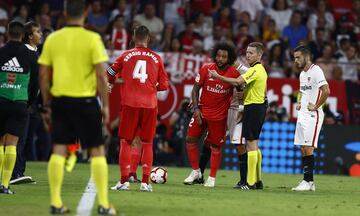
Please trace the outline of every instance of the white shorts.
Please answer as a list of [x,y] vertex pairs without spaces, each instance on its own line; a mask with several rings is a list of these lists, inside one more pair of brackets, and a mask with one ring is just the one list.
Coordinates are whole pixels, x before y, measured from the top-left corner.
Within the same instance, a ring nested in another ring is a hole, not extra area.
[[242,137],[242,122],[236,122],[238,121],[237,117],[238,117],[239,110],[237,109],[232,109],[232,108],[228,110],[227,127],[229,133],[230,139],[230,143],[235,144],[245,144],[245,139],[246,138]]
[[324,118],[324,114],[322,110],[321,110],[309,113],[299,113],[296,126],[294,145],[311,146],[317,148],[317,147],[319,136]]

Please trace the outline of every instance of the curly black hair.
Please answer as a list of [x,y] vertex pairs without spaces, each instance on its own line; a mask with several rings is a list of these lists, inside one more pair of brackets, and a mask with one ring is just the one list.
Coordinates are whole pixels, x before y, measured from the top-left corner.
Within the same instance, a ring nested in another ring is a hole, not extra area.
[[237,58],[235,47],[232,43],[228,42],[219,42],[213,47],[212,52],[212,58],[214,62],[218,51],[219,50],[224,50],[228,52],[228,62],[226,62],[230,65],[233,65],[235,62]]

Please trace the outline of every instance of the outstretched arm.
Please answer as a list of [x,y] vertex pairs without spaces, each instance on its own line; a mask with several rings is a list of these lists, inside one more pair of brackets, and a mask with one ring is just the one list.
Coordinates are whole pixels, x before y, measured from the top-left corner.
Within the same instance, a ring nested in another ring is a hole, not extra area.
[[193,87],[191,95],[193,106],[194,115],[198,123],[201,124],[202,122],[202,118],[203,116],[198,106],[199,99],[199,95],[201,87],[199,84],[195,83]]
[[214,70],[209,70],[210,77],[230,84],[234,86],[240,86],[245,83],[245,80],[241,77],[243,76],[240,76],[237,78],[223,77],[225,76],[220,75]]

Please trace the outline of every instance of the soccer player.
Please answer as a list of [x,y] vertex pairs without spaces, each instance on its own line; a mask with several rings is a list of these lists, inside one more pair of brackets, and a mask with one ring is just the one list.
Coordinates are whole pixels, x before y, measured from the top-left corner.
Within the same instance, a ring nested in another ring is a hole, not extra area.
[[19,139],[23,134],[25,129],[28,116],[28,105],[34,101],[36,93],[30,86],[36,86],[37,80],[38,68],[36,60],[37,58],[36,53],[30,50],[21,42],[24,35],[24,26],[21,22],[13,21],[8,24],[8,31],[9,41],[0,50],[0,137],[0,170],[1,176],[0,193],[9,194],[14,194],[9,188],[9,183],[16,160],[16,150]]
[[322,69],[318,66],[312,63],[311,56],[311,52],[309,48],[301,45],[294,50],[294,62],[297,68],[303,71],[300,73],[300,92],[299,101],[296,107],[298,111],[298,115],[296,127],[294,144],[301,146],[303,170],[304,174],[303,179],[298,186],[291,189],[294,191],[315,191],[315,185],[313,177],[314,163],[314,149],[317,148],[318,140],[324,117],[322,106],[325,102],[330,94],[330,90]]
[[261,180],[261,163],[262,157],[260,149],[258,147],[258,140],[266,114],[267,104],[266,96],[267,74],[266,70],[260,62],[264,51],[264,47],[262,43],[257,42],[253,42],[248,45],[246,53],[246,58],[249,65],[251,66],[248,71],[237,78],[231,78],[220,75],[214,71],[210,72],[212,77],[231,84],[235,86],[240,86],[246,83],[244,94],[244,103],[243,126],[242,131],[243,135],[246,140],[246,144],[248,159],[247,183],[239,185],[235,188],[246,190],[253,189],[263,189],[263,184]]
[[141,157],[143,172],[142,181],[140,185],[140,191],[152,192],[152,188],[149,182],[149,178],[153,161],[153,148],[152,144],[155,133],[157,114],[157,102],[156,91],[163,91],[168,89],[168,79],[165,71],[163,62],[159,55],[147,48],[150,38],[150,30],[145,26],[139,26],[134,31],[134,36],[135,48],[126,51],[116,59],[116,60],[107,70],[110,76],[109,80],[111,84],[118,74],[124,81],[121,87],[121,104],[122,108],[120,125],[119,129],[120,145],[121,145],[119,158],[120,162],[121,178],[115,187],[118,190],[130,190],[129,178],[131,159],[131,144],[137,134],[140,138],[142,147],[142,159]]
[[[109,60],[99,34],[88,30],[83,27],[86,13],[86,6],[84,0],[68,0],[65,5],[67,25],[63,28],[49,35],[45,42],[42,53],[38,61],[40,65],[40,87],[47,121],[52,123],[53,152],[48,163],[48,175],[50,190],[51,201],[50,214],[64,214],[69,212],[68,208],[64,206],[61,196],[61,190],[64,174],[64,169],[67,152],[67,144],[73,144],[79,138],[82,149],[88,149],[91,159],[91,175],[96,185],[97,195],[99,205],[97,212],[102,215],[116,215],[116,210],[108,201],[108,167],[105,156],[104,144],[102,133],[102,112],[103,116],[103,123],[107,124],[109,117],[108,99],[107,78],[104,63]],[[102,110],[96,97],[97,89],[102,101]],[[52,71],[52,85],[50,90],[50,75]]]
[[[221,160],[221,146],[225,143],[226,125],[228,110],[230,106],[231,99],[233,92],[233,87],[230,85],[221,81],[209,77],[209,71],[216,71],[224,76],[233,77],[238,77],[239,73],[235,68],[231,66],[236,60],[236,55],[234,47],[227,43],[218,43],[214,48],[212,55],[214,63],[204,65],[200,70],[198,75],[195,80],[196,81],[192,90],[193,116],[190,121],[186,139],[186,145],[187,151],[192,168],[193,169],[189,176],[184,180],[184,184],[192,184],[196,181],[202,178],[201,172],[199,168],[198,149],[198,141],[207,128],[208,132],[205,145],[209,145],[211,149],[210,164],[210,174],[204,185],[206,187],[215,187],[215,179]],[[199,102],[199,95],[202,88],[201,98]]]
[[[25,128],[23,135],[19,138],[19,142],[17,146],[17,157],[15,165],[10,182],[10,184],[18,184],[23,183],[34,182],[31,176],[24,176],[26,165],[26,160],[25,149],[33,149],[31,144],[35,132],[34,121],[36,122],[38,120],[34,120],[34,116],[37,111],[37,105],[36,100],[38,97],[39,86],[38,85],[38,79],[36,76],[33,86],[29,87],[36,93],[34,100],[30,102],[28,110],[29,112]],[[42,33],[39,24],[31,21],[24,24],[24,36],[23,41],[29,50],[34,51],[38,58],[37,46],[41,43]],[[38,73],[38,69],[36,69],[36,73]]]
[[[234,91],[231,102],[230,107],[228,111],[227,124],[227,128],[229,135],[231,144],[234,145],[238,153],[239,162],[240,180],[234,187],[235,188],[242,184],[248,182],[246,181],[247,175],[247,153],[244,139],[242,135],[242,125],[243,107],[244,109],[243,102],[243,88],[238,88],[240,89],[235,88]],[[199,165],[202,176],[202,178],[193,182],[195,183],[204,184],[204,177],[203,179],[205,169],[210,158],[211,150],[209,146],[204,143],[200,157]],[[249,69],[244,66],[241,67],[240,63],[235,63],[235,67],[237,68],[240,73],[243,73]]]

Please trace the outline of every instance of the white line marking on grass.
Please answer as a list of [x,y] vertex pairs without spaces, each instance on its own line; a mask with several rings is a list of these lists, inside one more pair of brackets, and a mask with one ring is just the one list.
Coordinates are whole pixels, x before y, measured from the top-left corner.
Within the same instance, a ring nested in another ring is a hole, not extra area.
[[92,210],[94,203],[96,195],[96,187],[92,177],[91,176],[87,185],[80,201],[78,205],[77,210],[76,216],[90,216],[92,212]]

